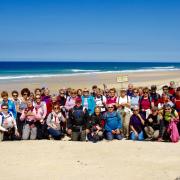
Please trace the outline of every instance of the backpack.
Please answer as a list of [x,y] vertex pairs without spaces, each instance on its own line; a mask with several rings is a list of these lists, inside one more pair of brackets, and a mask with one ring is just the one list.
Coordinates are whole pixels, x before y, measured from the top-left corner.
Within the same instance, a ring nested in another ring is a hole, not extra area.
[[[1,127],[3,125],[5,118],[2,112],[0,114],[2,117]],[[13,117],[12,113],[8,112],[8,115],[10,115],[10,117]]]

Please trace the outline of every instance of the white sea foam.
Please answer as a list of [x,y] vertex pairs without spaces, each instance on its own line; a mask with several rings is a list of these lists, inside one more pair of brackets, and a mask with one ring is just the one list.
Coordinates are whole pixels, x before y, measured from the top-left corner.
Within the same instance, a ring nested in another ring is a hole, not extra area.
[[180,68],[176,68],[173,66],[170,66],[166,67],[153,67],[149,68],[130,70],[125,70],[109,71],[91,70],[75,69],[69,70],[69,74],[67,70],[67,74],[34,74],[16,75],[0,76],[0,80],[18,80],[25,79],[42,78],[56,77],[69,76],[74,76],[91,75],[100,74],[117,73],[126,73],[143,72],[147,72],[164,71],[175,71],[180,70]]

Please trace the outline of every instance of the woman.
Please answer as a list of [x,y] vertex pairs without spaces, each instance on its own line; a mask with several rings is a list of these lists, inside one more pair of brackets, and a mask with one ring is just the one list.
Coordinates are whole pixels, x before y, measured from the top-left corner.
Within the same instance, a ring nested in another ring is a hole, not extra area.
[[86,88],[85,87],[83,91],[82,102],[82,106],[88,110],[89,115],[92,115],[94,112],[95,104],[94,97],[90,95],[89,90]]
[[8,92],[7,91],[3,91],[1,94],[1,96],[3,100],[2,100],[1,104],[8,104],[8,111],[12,113],[15,119],[16,119],[17,115],[16,108],[14,102],[12,100],[8,99]]
[[89,131],[88,135],[87,135],[89,140],[93,142],[96,142],[103,139],[103,132],[104,120],[102,115],[101,114],[101,107],[97,107],[99,106],[95,107],[94,114],[91,115],[89,120],[88,123],[87,128]]
[[139,106],[139,97],[140,99],[139,95],[138,88],[134,88],[133,91],[133,93],[131,99],[131,108],[132,110],[135,106]]
[[75,106],[75,102],[77,97],[77,91],[75,89],[71,89],[70,94],[71,95],[67,97],[65,105],[65,109],[68,111],[74,107]]
[[143,94],[140,98],[139,101],[139,105],[141,113],[147,118],[149,115],[151,111],[150,110],[152,106],[152,100],[150,96],[148,87],[145,87],[143,90]]
[[50,136],[56,140],[58,140],[62,138],[63,137],[63,133],[61,129],[61,122],[63,122],[64,124],[65,120],[65,119],[61,112],[59,104],[54,104],[52,110],[52,112],[48,115],[47,120],[48,132]]
[[146,119],[142,117],[144,116],[140,114],[139,111],[139,107],[137,106],[136,105],[133,109],[133,115],[131,116],[129,125],[130,127],[130,139],[133,140],[143,140],[144,138],[143,132],[145,120],[143,119]]
[[108,105],[109,104],[113,104],[115,107],[118,106],[118,99],[116,95],[116,89],[115,88],[111,88],[109,91],[109,96],[107,98],[106,104]]
[[131,106],[131,100],[129,96],[127,95],[126,94],[126,89],[121,89],[120,91],[120,95],[118,99],[119,109],[119,110],[121,114],[123,126],[123,134],[127,139],[129,136],[129,125],[130,117],[132,113],[130,108]]
[[37,111],[33,105],[32,101],[30,100],[28,100],[27,103],[27,108],[23,110],[22,115],[21,114],[20,120],[24,122],[22,135],[22,139],[24,140],[28,140],[30,138],[31,140],[35,140],[37,136],[37,131],[36,122],[41,120],[42,118],[41,113],[40,115],[40,111]]
[[163,108],[162,116],[162,120],[160,122],[160,133],[158,141],[168,140],[166,141],[170,140],[170,133],[168,132],[168,128],[171,122],[174,121],[176,124],[179,120],[179,116],[176,110],[172,109],[172,108],[169,104],[165,104]]
[[4,104],[1,105],[1,108],[2,112],[0,114],[0,140],[16,140],[19,135],[16,123],[16,121],[12,113],[8,111],[8,105],[4,103]]

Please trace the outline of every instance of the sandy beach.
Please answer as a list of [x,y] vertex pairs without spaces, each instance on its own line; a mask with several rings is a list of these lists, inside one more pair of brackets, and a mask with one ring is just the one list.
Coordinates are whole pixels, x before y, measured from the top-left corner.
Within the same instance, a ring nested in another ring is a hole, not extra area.
[[[109,142],[105,141],[95,144],[88,142],[80,143],[82,142],[56,141],[38,140],[36,141],[4,142],[0,143],[0,152],[1,156],[0,160],[1,178],[3,180],[9,180],[13,179],[22,180],[35,180],[39,179],[48,180],[52,180],[83,179],[91,180],[94,179],[114,179],[121,179],[125,180],[132,179],[136,180],[144,179],[149,180],[162,179],[173,180],[180,176],[180,150],[180,143],[175,144],[171,143],[145,142],[135,142],[126,140]],[[51,92],[57,92],[59,88],[66,87],[79,88],[90,87],[95,84],[101,87],[103,83],[107,84],[108,88],[113,87],[120,88],[120,84],[116,83],[116,78],[120,74],[92,74],[94,75],[75,76],[69,77],[43,78],[20,80],[1,82],[0,90],[8,90],[9,92],[14,89],[20,90],[24,87],[28,87],[32,90],[37,87],[40,87],[44,84],[50,88]],[[155,83],[159,88],[164,84],[168,84],[170,80],[174,80],[179,86],[180,80],[180,71],[170,71],[166,72],[149,72],[129,73],[129,82],[134,84],[136,86],[149,86]],[[126,87],[127,83],[122,86]]]
[[[19,91],[23,88],[26,87],[33,91],[35,88],[44,86],[49,87],[52,93],[58,93],[58,89],[65,87],[69,87],[77,89],[80,88],[84,88],[86,87],[90,89],[93,85],[97,85],[101,88],[103,88],[103,83],[105,83],[106,84],[108,88],[114,87],[118,89],[120,89],[122,85],[116,81],[118,75],[119,76],[124,75],[128,75],[128,77],[129,83],[133,83],[136,86],[149,86],[155,83],[158,87],[159,90],[163,84],[169,84],[170,80],[174,80],[179,87],[180,83],[180,71],[178,70],[176,71],[156,71],[128,73],[122,73],[124,74],[116,73],[106,73],[87,75],[62,76],[52,77],[46,78],[40,77],[42,78],[17,79],[11,80],[1,81],[0,91],[5,90],[11,92],[11,90],[15,89]],[[127,87],[128,83],[124,83],[122,87]]]
[[175,144],[171,143],[145,142],[135,142],[128,140],[117,141],[115,140],[111,142],[104,141],[99,143],[81,142],[57,141],[40,140],[42,141],[36,141],[5,142],[0,143],[0,152],[1,156],[0,160],[1,178],[3,180],[12,180],[10,179],[19,180],[35,180],[39,179],[48,180],[60,180],[75,179],[90,180],[94,179],[101,180],[110,180],[108,179],[116,180],[120,179],[127,180],[131,179],[138,180],[142,179],[151,180],[157,180],[161,179],[168,180],[174,180],[178,177],[180,177],[180,170],[179,166],[180,162],[180,143]]

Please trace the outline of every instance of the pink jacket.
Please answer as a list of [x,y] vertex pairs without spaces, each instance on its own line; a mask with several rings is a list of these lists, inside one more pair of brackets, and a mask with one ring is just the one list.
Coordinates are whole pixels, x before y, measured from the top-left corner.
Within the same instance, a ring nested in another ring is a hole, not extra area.
[[175,143],[179,141],[179,134],[176,122],[178,122],[176,120],[172,120],[169,124],[168,129],[168,133],[170,133],[170,135],[171,141]]

